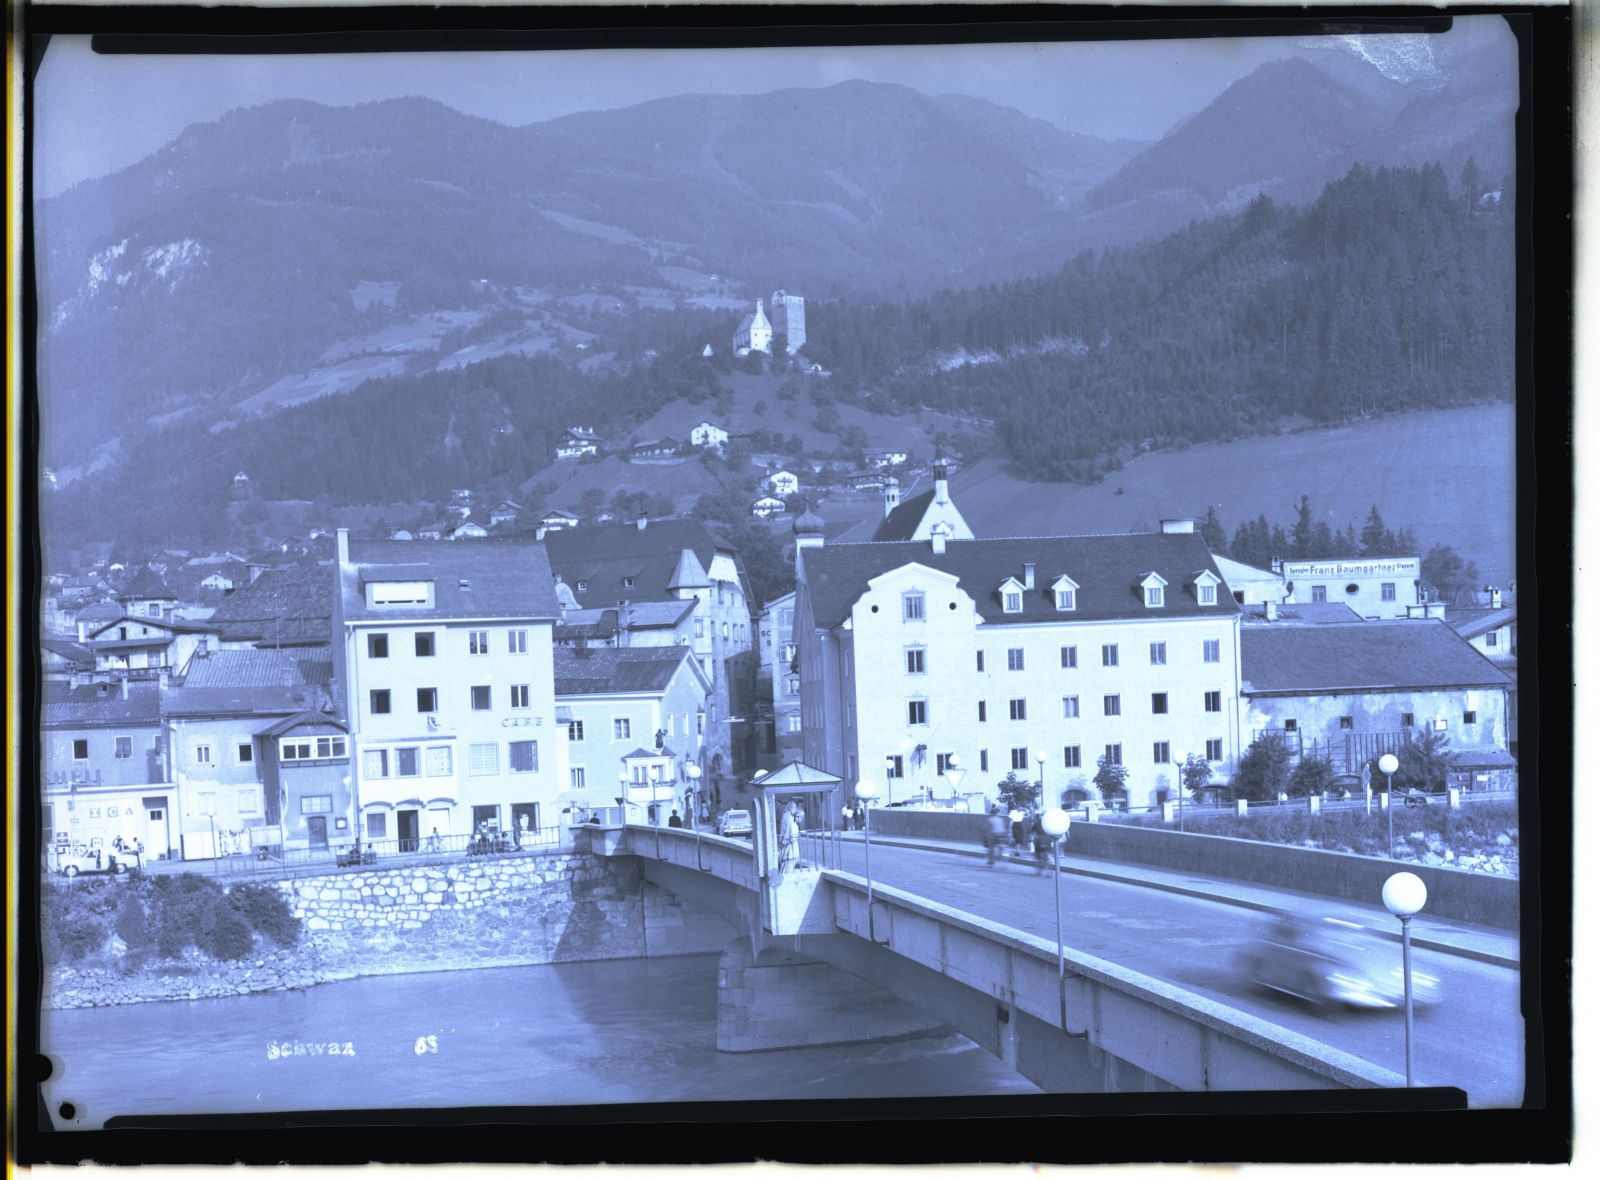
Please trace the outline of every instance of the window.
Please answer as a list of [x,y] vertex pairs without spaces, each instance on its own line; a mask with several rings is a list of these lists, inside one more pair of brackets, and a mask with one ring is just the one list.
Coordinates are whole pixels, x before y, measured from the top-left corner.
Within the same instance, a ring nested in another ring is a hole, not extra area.
[[399,582],[377,583],[370,586],[371,600],[374,605],[426,604],[430,598],[431,583],[426,581],[413,581],[409,582]]
[[489,645],[488,632],[483,630],[473,630],[468,632],[469,642],[469,654],[474,655],[489,655]]
[[87,739],[74,739],[72,743],[73,757],[76,760],[87,760],[89,756],[89,744]]
[[1152,693],[1152,699],[1151,710],[1153,714],[1166,714],[1168,711],[1168,694],[1163,692]]
[[1203,657],[1205,663],[1220,663],[1220,639],[1208,639],[1203,641]]
[[1102,646],[1102,665],[1107,667],[1118,666],[1119,660],[1117,644],[1106,644]]
[[1381,600],[1385,602],[1391,602],[1396,601],[1396,584],[1391,582],[1386,582],[1381,584]]
[[1207,691],[1204,695],[1204,710],[1207,712],[1221,712],[1221,691]]
[[979,754],[980,766],[980,772],[987,773],[989,769],[989,759],[987,749],[982,749]]
[[218,800],[218,793],[213,790],[198,792],[196,801],[197,813],[203,815],[209,815],[213,816],[217,814]]
[[787,719],[789,733],[799,733],[802,729],[801,717],[797,714],[791,714]]
[[1120,694],[1109,694],[1103,697],[1103,707],[1105,716],[1120,716]]
[[586,771],[584,767],[571,767],[569,770],[569,784],[572,789],[583,789],[586,785]]
[[258,793],[255,787],[246,787],[237,789],[236,798],[236,810],[241,815],[249,815],[258,814],[260,809],[258,803]]
[[435,653],[434,634],[430,632],[419,632],[414,635],[414,648],[416,656],[422,658],[432,657]]
[[1155,665],[1165,665],[1167,661],[1167,646],[1165,642],[1151,642],[1150,647],[1150,664]]
[[1026,720],[1026,702],[1025,698],[1012,698],[1009,702],[1010,719],[1014,721],[1022,721]]
[[311,815],[328,814],[332,812],[332,795],[307,795],[300,798],[300,811],[302,815]]
[[1293,732],[1297,731],[1297,720],[1292,718],[1284,720],[1284,728],[1286,732]]
[[251,743],[246,742],[237,744],[237,759],[240,764],[248,764],[253,762],[253,747]]
[[956,756],[948,752],[936,754],[936,773],[942,776],[951,768],[951,760]]
[[785,678],[785,690],[787,695],[798,695],[800,691],[800,677],[791,675]]
[[1008,648],[1007,657],[1008,671],[1020,671],[1025,670],[1025,653],[1023,648]]
[[195,753],[195,763],[202,765],[208,765],[212,764],[212,747],[208,744],[199,744],[194,747]]
[[530,685],[523,684],[510,686],[511,700],[511,708],[516,709],[526,709],[530,707]]
[[1223,739],[1206,739],[1206,760],[1216,762],[1223,760]]
[[1022,609],[1022,594],[1018,591],[1013,590],[1004,592],[1003,610],[1007,613],[1020,613]]
[[1410,728],[1414,726],[1414,713],[1406,712],[1401,714],[1401,724],[1403,728]]
[[438,711],[438,694],[436,688],[429,687],[417,689],[417,711],[421,713],[434,713]]
[[1075,589],[1062,587],[1056,589],[1055,598],[1056,609],[1063,611],[1070,611],[1075,610]]
[[371,714],[388,714],[390,710],[390,690],[371,690],[369,696]]
[[584,722],[581,720],[574,720],[567,723],[567,734],[569,742],[580,742],[584,740]]
[[1468,710],[1463,713],[1463,724],[1468,725],[1473,725],[1477,723],[1477,714],[1475,710]]
[[1197,586],[1197,597],[1200,605],[1216,605],[1216,587],[1207,581]]
[[925,596],[920,591],[902,594],[903,621],[925,621]]
[[316,758],[323,759],[343,758],[347,756],[346,739],[342,736],[324,736],[316,738]]
[[696,736],[703,736],[705,731],[706,715],[703,711],[696,712]]
[[491,709],[492,705],[491,686],[481,685],[471,687],[471,706],[473,710],[482,711]]
[[493,742],[473,743],[469,746],[469,775],[488,775],[497,774],[499,769],[498,746]]
[[1025,771],[1029,769],[1031,755],[1027,747],[1013,747],[1010,752],[1011,767],[1012,771]]
[[1063,752],[1065,769],[1081,768],[1081,747],[1077,745],[1064,746]]
[[428,777],[449,777],[452,773],[453,767],[452,751],[450,746],[427,746],[425,754],[425,772]]
[[1311,601],[1314,603],[1323,603],[1327,601],[1326,585],[1313,585],[1311,588]]
[[1145,587],[1145,606],[1150,607],[1159,607],[1164,605],[1164,587],[1153,585]]
[[1353,730],[1353,717],[1349,716],[1341,716],[1339,720],[1339,726],[1341,730]]
[[1169,741],[1155,741],[1153,745],[1153,761],[1157,764],[1166,764],[1171,762]]
[[629,740],[631,736],[631,720],[626,717],[615,717],[613,721],[613,740]]
[[908,702],[907,711],[908,725],[928,725],[928,713],[926,700],[917,699]]
[[890,779],[904,778],[903,755],[887,755],[885,759],[886,777]]
[[700,639],[704,638],[705,632],[705,621],[702,617],[695,620],[695,638]]
[[509,629],[508,634],[508,650],[510,654],[527,654],[527,629]]
[[369,840],[381,840],[386,838],[386,814],[381,812],[373,812],[366,815],[366,835]]
[[[115,736],[114,741],[114,757],[121,759],[131,758],[132,746],[132,736]],[[247,744],[244,749],[249,749]]]
[[367,635],[367,653],[369,657],[375,659],[388,657],[388,635],[383,633],[373,633]]
[[395,772],[398,777],[416,777],[420,775],[420,751],[418,747],[409,746],[395,748]]
[[1118,766],[1122,765],[1122,748],[1120,743],[1112,743],[1105,746],[1105,759],[1107,765]]
[[525,773],[538,771],[537,745],[535,741],[526,740],[509,742],[509,768],[512,772]]
[[369,749],[363,751],[363,766],[362,773],[364,778],[371,779],[385,778],[389,776],[389,764],[388,751],[384,749]]
[[1485,642],[1485,646],[1491,648],[1497,647],[1498,641],[1498,632],[1494,631],[1489,631],[1484,635]]
[[987,719],[986,710],[986,701],[982,700],[977,702],[978,706],[978,722],[985,723]]
[[925,649],[921,648],[906,649],[905,656],[907,674],[921,674],[926,672]]
[[1078,667],[1076,645],[1069,645],[1060,647],[1060,666],[1064,669],[1074,669]]
[[985,672],[985,652],[979,649],[976,653],[976,671],[980,673]]
[[1080,701],[1077,695],[1062,697],[1063,710],[1062,715],[1064,719],[1077,719],[1080,715]]

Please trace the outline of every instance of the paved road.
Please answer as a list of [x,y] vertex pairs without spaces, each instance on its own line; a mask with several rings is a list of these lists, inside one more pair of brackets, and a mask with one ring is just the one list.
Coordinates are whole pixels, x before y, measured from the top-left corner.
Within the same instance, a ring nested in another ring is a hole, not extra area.
[[[1341,1049],[1396,1072],[1404,1073],[1404,1023],[1401,1011],[1336,1013],[1249,987],[1233,967],[1238,954],[1266,932],[1272,920],[1268,913],[1124,881],[1098,879],[1068,870],[1063,876],[1066,945],[1167,981]],[[1524,1047],[1519,972],[1513,965],[1418,948],[1412,962],[1439,979],[1444,999],[1437,1007],[1417,1010],[1414,1057],[1417,1084],[1460,1086],[1474,1107],[1518,1106],[1522,1102]],[[1024,864],[989,865],[960,851],[898,846],[873,840],[872,861],[874,879],[1051,940],[1055,937],[1054,881]],[[1385,933],[1394,920],[1383,911],[1324,901],[1322,907]],[[862,847],[852,842],[841,847],[843,870],[863,873]],[[1251,886],[1249,893],[1303,906],[1305,898]],[[1103,862],[1077,861],[1090,872]],[[1208,881],[1194,874],[1192,884],[1203,888]],[[1416,919],[1417,934],[1424,934],[1425,918]]]

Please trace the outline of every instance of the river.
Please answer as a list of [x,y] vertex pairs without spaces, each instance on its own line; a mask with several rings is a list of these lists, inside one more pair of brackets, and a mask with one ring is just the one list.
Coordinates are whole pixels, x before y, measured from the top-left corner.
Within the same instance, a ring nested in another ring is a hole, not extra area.
[[742,1054],[716,1050],[717,954],[371,977],[325,984],[303,991],[43,1012],[41,1046],[63,1069],[46,1090],[52,1111],[65,1101],[77,1105],[76,1127],[95,1128],[114,1115],[473,1106],[524,1106],[826,1098],[876,1098],[1039,1093],[1036,1087],[962,1036]]

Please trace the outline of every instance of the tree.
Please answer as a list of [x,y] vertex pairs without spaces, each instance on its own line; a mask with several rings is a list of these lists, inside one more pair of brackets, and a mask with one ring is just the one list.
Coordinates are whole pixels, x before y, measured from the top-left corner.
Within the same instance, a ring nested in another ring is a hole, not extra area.
[[1180,777],[1183,789],[1191,797],[1210,783],[1213,773],[1210,763],[1199,754],[1188,754],[1180,770]]
[[1313,515],[1308,495],[1302,494],[1297,509],[1296,521],[1293,527],[1292,537],[1293,543],[1293,556],[1299,559],[1304,559],[1311,556],[1313,524]]
[[1377,505],[1373,503],[1368,517],[1360,533],[1361,552],[1365,556],[1381,555],[1389,552],[1393,538],[1386,526]]
[[1227,541],[1226,532],[1214,505],[1208,507],[1206,514],[1199,526],[1199,530],[1209,549],[1214,553],[1227,554]]
[[[1427,730],[1418,735],[1415,731],[1397,753],[1398,767],[1393,777],[1393,789],[1398,792],[1417,790],[1433,793],[1443,792],[1447,784],[1449,771],[1453,766],[1447,735],[1441,731]],[[1378,766],[1378,757],[1370,761],[1370,780],[1375,789],[1388,786],[1387,779]]]
[[1445,601],[1453,600],[1460,590],[1476,588],[1480,575],[1474,562],[1464,560],[1451,546],[1435,545],[1421,561],[1421,572],[1423,579],[1434,587]]
[[1331,762],[1313,757],[1306,757],[1301,759],[1290,774],[1288,780],[1287,791],[1291,796],[1300,797],[1322,794],[1332,783],[1334,775]]
[[1285,742],[1269,734],[1263,734],[1255,739],[1240,758],[1235,778],[1235,787],[1238,795],[1251,800],[1273,800],[1286,789],[1290,754]]
[[1014,770],[995,786],[1003,806],[1008,810],[1032,808],[1039,799],[1041,787],[1040,783],[1019,778]]
[[1126,782],[1130,772],[1125,765],[1110,762],[1107,756],[1103,754],[1097,760],[1097,769],[1094,780],[1103,800],[1109,803],[1126,797],[1127,791]]

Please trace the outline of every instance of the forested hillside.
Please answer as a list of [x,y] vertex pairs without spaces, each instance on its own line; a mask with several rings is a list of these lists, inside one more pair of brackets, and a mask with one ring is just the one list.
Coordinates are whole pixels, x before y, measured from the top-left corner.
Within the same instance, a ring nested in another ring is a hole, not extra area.
[[1081,254],[1052,276],[906,302],[820,302],[809,308],[811,352],[833,368],[841,388],[887,408],[957,408],[987,414],[1021,472],[1039,479],[1091,480],[1143,446],[1158,448],[1255,434],[1289,417],[1332,423],[1374,413],[1509,398],[1513,390],[1515,262],[1511,210],[1478,200],[1486,186],[1470,163],[1453,187],[1440,168],[1353,170],[1305,209],[1284,208],[1260,197],[1241,214],[1197,223],[1154,244]]

